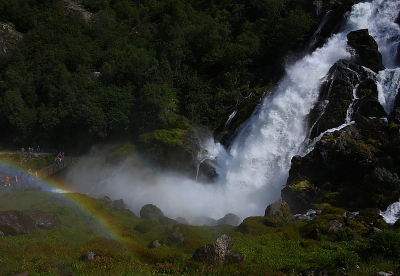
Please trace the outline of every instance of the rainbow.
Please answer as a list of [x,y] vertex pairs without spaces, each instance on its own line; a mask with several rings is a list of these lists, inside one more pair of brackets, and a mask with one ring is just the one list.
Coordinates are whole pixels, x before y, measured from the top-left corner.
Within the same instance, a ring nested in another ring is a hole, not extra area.
[[32,175],[28,175],[22,167],[0,159],[0,182],[1,188],[0,192],[5,189],[8,191],[12,189],[4,186],[5,175],[9,176],[11,184],[12,186],[14,179],[14,175],[19,175],[18,185],[30,185],[40,187],[45,191],[56,193],[65,200],[66,204],[70,204],[84,216],[91,218],[91,221],[98,230],[107,238],[116,240],[122,242],[123,240],[116,230],[111,221],[106,215],[95,212],[94,208],[88,203],[92,200],[83,200],[90,198],[87,196],[76,192],[69,189],[65,189],[66,185],[62,181],[49,178],[42,178],[38,177],[37,179]]

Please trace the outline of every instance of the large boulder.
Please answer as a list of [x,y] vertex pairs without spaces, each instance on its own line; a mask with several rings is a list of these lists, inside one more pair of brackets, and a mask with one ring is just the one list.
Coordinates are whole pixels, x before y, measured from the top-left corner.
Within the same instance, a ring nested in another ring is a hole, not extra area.
[[206,245],[202,247],[196,249],[196,250],[192,257],[193,260],[210,264],[227,264],[231,263],[242,262],[244,257],[241,253],[232,252],[232,245],[233,247],[232,241],[230,237],[226,235],[223,235],[217,239],[215,243]]
[[156,206],[152,204],[147,204],[142,207],[140,211],[140,218],[145,219],[150,219],[157,220],[164,217],[164,215],[162,211]]
[[61,229],[61,222],[59,218],[54,214],[49,213],[39,210],[27,210],[22,212],[27,215],[34,220],[38,228],[45,229]]
[[288,219],[291,215],[289,205],[283,200],[281,199],[273,203],[268,206],[267,207],[265,211],[265,216],[267,217],[279,219],[284,220]]
[[0,230],[6,235],[14,235],[24,233],[32,233],[37,230],[36,223],[31,217],[27,215],[22,212],[15,210],[11,210],[9,211],[0,211]]
[[348,41],[348,45],[355,50],[354,62],[358,64],[369,68],[375,72],[378,72],[385,69],[382,63],[382,56],[378,49],[378,45],[372,36],[369,35],[368,29],[360,29],[362,30],[351,31],[347,36]]

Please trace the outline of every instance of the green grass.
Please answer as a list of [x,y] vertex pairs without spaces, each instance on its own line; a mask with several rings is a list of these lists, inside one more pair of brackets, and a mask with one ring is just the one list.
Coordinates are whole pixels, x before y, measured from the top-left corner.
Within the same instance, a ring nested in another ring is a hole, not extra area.
[[[11,275],[28,270],[31,275],[189,275],[294,275],[305,268],[322,266],[329,267],[334,275],[342,275],[344,270],[349,275],[366,275],[374,271],[395,271],[398,267],[395,259],[390,260],[379,255],[373,256],[365,253],[377,246],[370,237],[365,237],[365,228],[353,227],[361,222],[350,221],[352,227],[330,236],[322,233],[320,241],[305,239],[301,236],[303,230],[318,227],[330,219],[336,219],[343,210],[330,209],[318,220],[311,222],[298,222],[280,223],[280,228],[268,227],[263,224],[264,217],[251,217],[244,222],[246,231],[238,231],[244,227],[217,226],[213,227],[203,226],[178,225],[180,231],[185,238],[182,243],[175,242],[169,238],[166,230],[168,226],[152,220],[150,230],[143,234],[134,228],[147,221],[133,217],[127,212],[114,210],[102,201],[80,194],[61,195],[42,191],[4,193],[0,198],[0,210],[18,210],[37,209],[56,214],[62,222],[61,230],[38,230],[32,234],[26,234],[10,237],[0,236],[0,275]],[[242,253],[245,259],[243,263],[222,266],[199,263],[190,260],[196,248],[214,242],[221,234],[226,234],[233,238],[234,251]],[[100,260],[80,262],[79,257],[87,251],[93,251],[101,256]],[[118,238],[112,240],[107,229],[97,222],[99,217],[108,222]],[[162,243],[161,247],[151,249],[146,245],[157,239]],[[399,233],[394,231],[384,236],[385,240],[398,237]]]

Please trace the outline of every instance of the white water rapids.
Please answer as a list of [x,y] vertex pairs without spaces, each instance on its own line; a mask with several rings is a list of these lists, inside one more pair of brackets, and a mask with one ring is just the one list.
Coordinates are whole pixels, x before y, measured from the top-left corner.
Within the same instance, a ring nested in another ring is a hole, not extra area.
[[[92,195],[98,196],[104,194],[116,199],[123,198],[137,214],[141,206],[150,203],[157,205],[171,219],[181,215],[189,220],[197,216],[206,216],[216,219],[222,218],[226,213],[234,213],[242,219],[249,216],[263,215],[266,207],[280,198],[280,192],[286,183],[292,156],[302,153],[308,130],[304,120],[317,101],[319,88],[331,66],[340,59],[350,59],[350,54],[346,49],[346,36],[350,31],[360,29],[369,29],[370,34],[375,38],[383,55],[384,64],[388,69],[378,75],[380,99],[386,110],[390,110],[399,84],[399,74],[393,61],[400,38],[399,26],[394,22],[400,10],[400,0],[377,0],[369,3],[362,3],[355,5],[349,14],[343,31],[332,36],[325,45],[286,68],[286,76],[280,82],[273,93],[266,97],[248,121],[241,126],[237,136],[229,148],[225,150],[221,145],[208,142],[206,148],[211,156],[215,157],[218,163],[219,178],[215,184],[206,185],[179,176],[163,175],[136,170],[120,168],[109,177],[109,185],[101,185],[90,191]],[[391,92],[387,93],[388,87],[392,87]]]

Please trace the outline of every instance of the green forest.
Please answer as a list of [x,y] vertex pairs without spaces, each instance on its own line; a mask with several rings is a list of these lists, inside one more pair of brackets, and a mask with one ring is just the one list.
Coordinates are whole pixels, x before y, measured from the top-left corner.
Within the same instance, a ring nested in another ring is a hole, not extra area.
[[164,1],[148,0],[83,0],[80,4],[86,11],[87,18],[81,11],[66,8],[70,1],[48,0],[1,0],[0,5],[0,21],[11,25],[24,36],[21,40],[15,41],[8,52],[0,54],[0,130],[2,134],[2,148],[16,148],[36,144],[46,147],[82,149],[99,142],[128,141],[144,152],[149,151],[154,143],[165,146],[182,144],[181,137],[195,126],[201,125],[213,130],[223,123],[234,109],[250,95],[258,95],[260,99],[269,86],[277,82],[283,74],[287,53],[301,49],[316,24],[309,11],[303,9],[311,4],[306,0],[207,0],[198,1],[168,0]]

